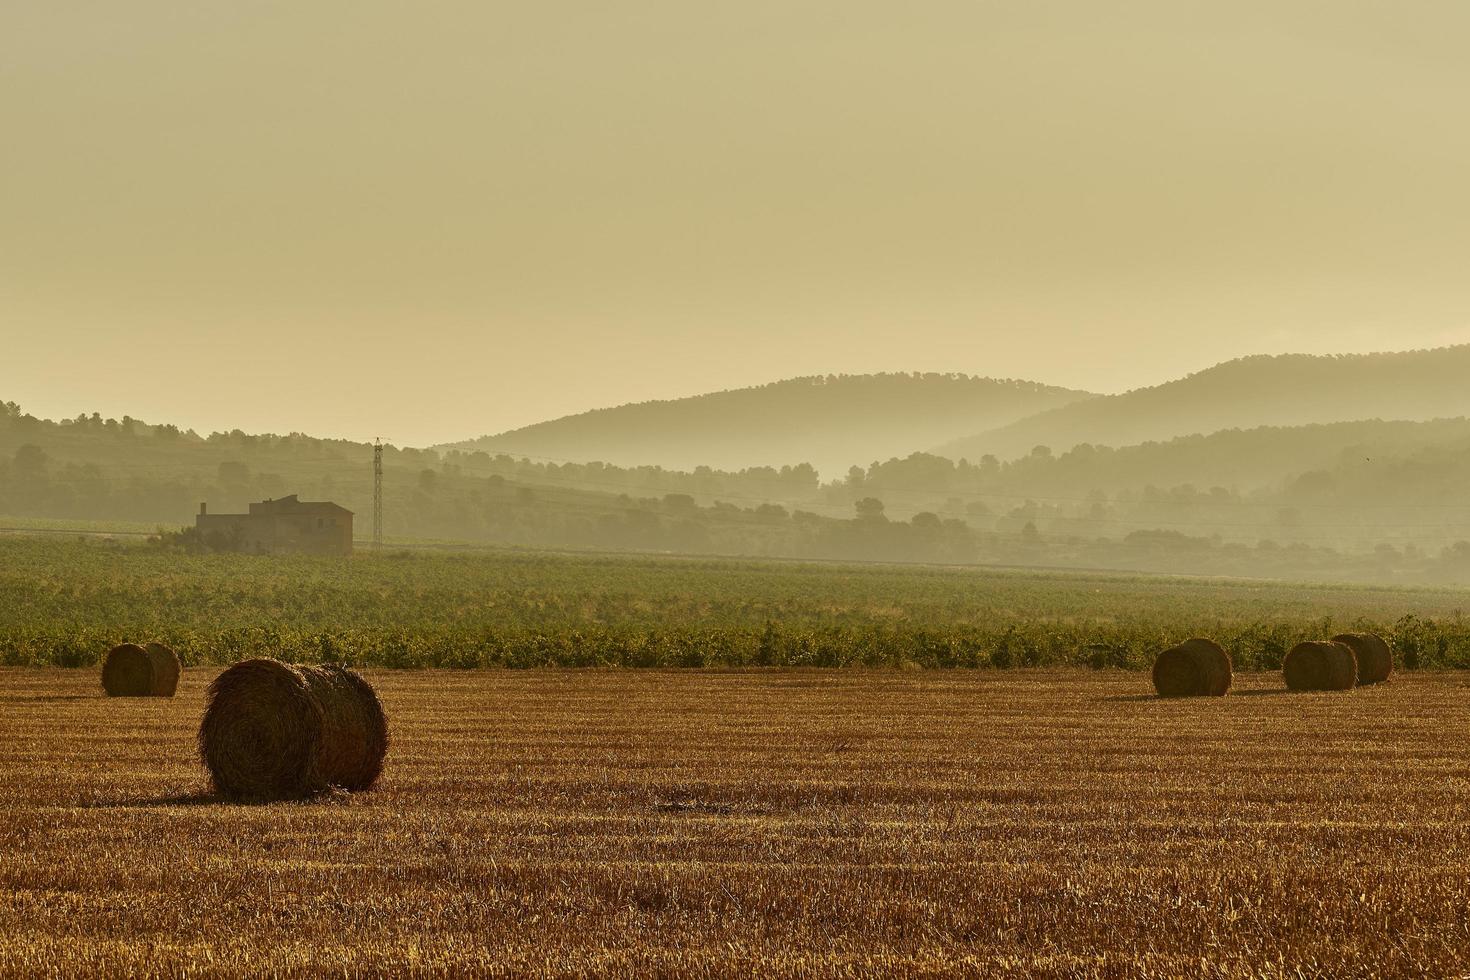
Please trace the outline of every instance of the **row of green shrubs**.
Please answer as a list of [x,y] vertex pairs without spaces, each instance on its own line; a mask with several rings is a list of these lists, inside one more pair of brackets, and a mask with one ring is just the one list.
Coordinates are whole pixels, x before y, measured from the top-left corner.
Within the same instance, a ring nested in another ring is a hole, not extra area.
[[[0,663],[9,666],[93,667],[116,642],[158,640],[176,648],[186,665],[225,664],[259,655],[306,663],[338,661],[360,666],[399,668],[668,667],[751,667],[990,668],[1084,666],[1100,669],[1147,669],[1159,651],[1187,637],[1143,628],[1046,624],[1030,627],[822,626],[770,622],[763,626],[696,626],[582,627],[490,630],[461,626],[372,627],[329,630],[257,627],[136,631],[100,628],[12,628],[0,634]],[[1238,670],[1279,670],[1286,652],[1298,642],[1350,629],[1377,632],[1390,642],[1400,668],[1470,668],[1470,621],[1425,619],[1410,615],[1388,624],[1315,622],[1294,625],[1254,624],[1209,632],[1229,652]]]

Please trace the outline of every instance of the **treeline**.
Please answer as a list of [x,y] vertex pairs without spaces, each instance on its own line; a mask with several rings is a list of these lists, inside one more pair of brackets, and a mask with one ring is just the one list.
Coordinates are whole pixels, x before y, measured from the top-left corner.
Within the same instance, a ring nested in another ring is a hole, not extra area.
[[[151,425],[129,418],[107,420],[96,414],[55,422],[25,414],[14,402],[0,403],[0,515],[183,523],[191,520],[200,502],[208,502],[214,511],[242,511],[249,502],[296,492],[304,498],[332,499],[358,512],[370,512],[372,448],[369,444],[300,435],[248,434],[238,430],[202,435],[170,425]],[[496,477],[500,481],[603,494],[689,494],[705,505],[720,499],[765,503],[817,497],[818,477],[811,465],[750,468],[734,473],[701,466],[688,473],[647,466],[625,468],[598,463],[571,464],[473,452],[423,450],[385,445],[384,461],[390,507],[400,534],[434,533],[445,537],[473,531],[478,522],[467,513],[469,488],[501,484],[466,478]],[[466,499],[445,507],[456,494]]]
[[1084,445],[1059,455],[1044,446],[1010,462],[987,456],[973,462],[919,453],[850,471],[846,479],[823,485],[822,501],[833,509],[875,495],[900,516],[922,510],[960,518],[980,530],[1013,531],[1030,522],[1047,534],[1121,539],[1138,530],[1161,530],[1248,544],[1263,542],[1320,545],[1351,553],[1387,546],[1407,553],[1432,552],[1470,535],[1470,498],[1462,492],[1470,478],[1470,420],[1455,419],[1424,423],[1372,421],[1296,428],[1231,431],[1116,449]]
[[659,466],[622,467],[602,462],[581,463],[516,457],[505,453],[467,452],[451,449],[442,454],[442,466],[447,472],[483,476],[497,475],[509,480],[545,486],[646,495],[669,493],[688,494],[705,505],[717,499],[775,502],[817,501],[820,484],[818,471],[809,464],[749,467],[731,472],[700,465],[689,471],[669,470]]
[[[1470,580],[1470,504],[1458,498],[1470,475],[1470,449],[1455,440],[1466,422],[1430,423],[1434,436],[1384,423],[1356,423],[1331,437],[1340,443],[1363,436],[1402,442],[1403,455],[1360,456],[1357,447],[1342,451],[1335,467],[1305,472],[1275,489],[1246,492],[1218,485],[1099,489],[1092,483],[1109,468],[1171,452],[1205,452],[1237,437],[1297,444],[1300,432],[1270,430],[1116,450],[1082,447],[1057,456],[1042,448],[1018,460],[953,461],[922,453],[851,471],[846,479],[821,485],[812,466],[756,467],[731,474],[701,467],[689,472],[385,447],[385,518],[389,539],[434,539],[535,547],[858,560],[1039,565],[1332,580],[1460,582]],[[338,502],[358,514],[358,538],[371,534],[371,446],[346,441],[232,432],[203,436],[171,427],[86,416],[56,424],[32,418],[10,404],[0,407],[0,514],[16,517],[135,521],[173,528],[191,524],[201,501],[215,513],[243,510],[249,502],[289,494]]]
[[917,491],[936,497],[958,492],[1076,496],[1098,491],[1110,494],[1137,492],[1148,486],[1166,488],[1187,485],[1203,488],[1222,487],[1239,494],[1278,490],[1294,475],[1362,460],[1398,458],[1420,451],[1458,452],[1470,449],[1470,419],[1456,418],[1422,422],[1370,420],[1314,425],[1233,429],[1119,447],[1083,444],[1061,453],[1048,446],[1034,446],[1014,459],[1002,459],[993,455],[954,459],[926,452],[879,462],[828,484],[857,484],[860,492]]

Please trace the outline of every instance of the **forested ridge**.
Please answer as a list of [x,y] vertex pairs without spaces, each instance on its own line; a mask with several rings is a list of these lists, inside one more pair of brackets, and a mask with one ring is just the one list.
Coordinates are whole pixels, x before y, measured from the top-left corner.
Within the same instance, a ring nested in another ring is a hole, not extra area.
[[934,453],[952,458],[976,459],[987,454],[1011,459],[1044,444],[1059,454],[1080,444],[1123,446],[1233,428],[1301,425],[1375,419],[1420,421],[1470,415],[1470,393],[1464,381],[1470,374],[1470,345],[1434,349],[1366,354],[1320,355],[1256,355],[1232,360],[1166,383],[1052,409],[1000,427],[977,426],[969,437],[931,444]]

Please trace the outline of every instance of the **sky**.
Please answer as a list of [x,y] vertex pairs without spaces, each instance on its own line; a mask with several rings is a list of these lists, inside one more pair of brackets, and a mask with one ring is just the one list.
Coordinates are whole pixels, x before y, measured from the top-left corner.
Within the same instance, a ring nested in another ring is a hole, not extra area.
[[209,430],[296,431],[424,445],[490,433],[594,407],[743,386],[799,375],[902,370],[954,371],[1111,391],[1152,384],[1247,353],[1397,350],[1470,342],[1470,128],[1463,121],[1470,90],[1470,3],[1341,0],[837,2],[492,2],[51,0],[0,6],[0,396],[46,418],[97,411]]

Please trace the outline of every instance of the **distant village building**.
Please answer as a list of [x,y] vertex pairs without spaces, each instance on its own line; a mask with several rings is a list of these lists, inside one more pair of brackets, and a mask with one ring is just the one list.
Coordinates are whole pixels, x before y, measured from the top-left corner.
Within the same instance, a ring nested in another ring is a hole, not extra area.
[[331,502],[300,501],[295,494],[281,498],[250,504],[248,514],[209,514],[203,502],[196,518],[196,528],[201,538],[215,548],[261,554],[300,553],[327,555],[351,555],[353,546],[353,512]]

